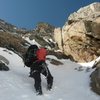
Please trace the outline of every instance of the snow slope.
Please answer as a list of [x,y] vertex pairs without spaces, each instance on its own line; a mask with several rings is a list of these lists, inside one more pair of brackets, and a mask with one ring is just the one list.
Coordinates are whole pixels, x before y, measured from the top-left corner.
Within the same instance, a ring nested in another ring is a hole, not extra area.
[[[4,51],[4,48],[0,48],[0,55],[1,55],[7,58],[10,62],[9,66],[10,70],[11,71],[4,72],[6,71],[0,71],[0,100],[100,100],[100,96],[99,96],[92,92],[89,86],[89,82],[90,82],[89,76],[92,71],[91,69],[88,73],[86,70],[86,67],[82,67],[82,70],[80,71],[76,70],[81,66],[78,64],[74,63],[69,60],[59,60],[61,61],[65,64],[63,65],[56,66],[49,63],[49,61],[47,61],[49,69],[54,77],[54,83],[53,88],[51,91],[47,91],[46,88],[46,81],[44,76],[42,76],[42,83],[43,93],[45,93],[41,96],[37,96],[35,93],[34,84],[34,79],[28,77],[29,73],[29,68],[25,67],[24,66],[22,59],[17,55],[11,51],[8,50]],[[47,56],[52,58],[54,56]],[[55,56],[54,58],[56,59]]]

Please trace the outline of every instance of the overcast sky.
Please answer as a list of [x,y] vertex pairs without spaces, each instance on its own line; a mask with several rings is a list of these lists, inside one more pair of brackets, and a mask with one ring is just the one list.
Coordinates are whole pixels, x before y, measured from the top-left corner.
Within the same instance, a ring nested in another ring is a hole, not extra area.
[[76,11],[81,7],[83,7],[89,5],[91,3],[96,2],[100,2],[100,0],[0,0],[0,19],[2,19],[18,27],[27,28],[27,29],[31,29],[35,28],[36,24],[39,22],[46,22],[51,24],[57,27],[62,27],[65,23],[69,15],[75,11]]

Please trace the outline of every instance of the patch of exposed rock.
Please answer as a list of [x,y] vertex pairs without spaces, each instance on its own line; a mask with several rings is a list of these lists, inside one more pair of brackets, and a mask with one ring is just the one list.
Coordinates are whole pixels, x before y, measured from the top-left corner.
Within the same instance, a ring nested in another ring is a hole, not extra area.
[[92,90],[98,94],[100,95],[100,60],[96,62],[95,63],[92,68],[95,68],[95,72],[94,70],[90,76],[91,80],[91,81],[90,85]]
[[8,71],[9,69],[9,67],[7,66],[9,63],[9,62],[6,58],[1,55],[0,56],[0,71]]
[[0,62],[0,71],[9,71],[9,67],[6,65],[5,64],[5,63]]

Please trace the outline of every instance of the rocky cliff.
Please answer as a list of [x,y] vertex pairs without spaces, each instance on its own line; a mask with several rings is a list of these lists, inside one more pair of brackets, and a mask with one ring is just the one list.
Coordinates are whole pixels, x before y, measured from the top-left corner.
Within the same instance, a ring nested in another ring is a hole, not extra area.
[[[100,42],[100,3],[94,3],[92,4],[91,4],[78,10],[79,11],[75,12],[68,17],[68,20],[62,28],[56,28],[54,31],[54,38],[58,45],[61,50],[67,55],[72,57],[75,61],[80,62],[88,62],[93,60],[99,56],[100,56],[100,44],[99,46]],[[59,34],[59,38],[58,36]]]

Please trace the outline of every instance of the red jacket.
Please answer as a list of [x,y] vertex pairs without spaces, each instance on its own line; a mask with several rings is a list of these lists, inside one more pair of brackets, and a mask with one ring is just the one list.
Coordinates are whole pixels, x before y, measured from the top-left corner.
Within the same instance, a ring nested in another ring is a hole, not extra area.
[[40,48],[41,49],[37,50],[37,53],[36,51],[38,61],[45,61],[46,60],[47,50],[44,48]]

